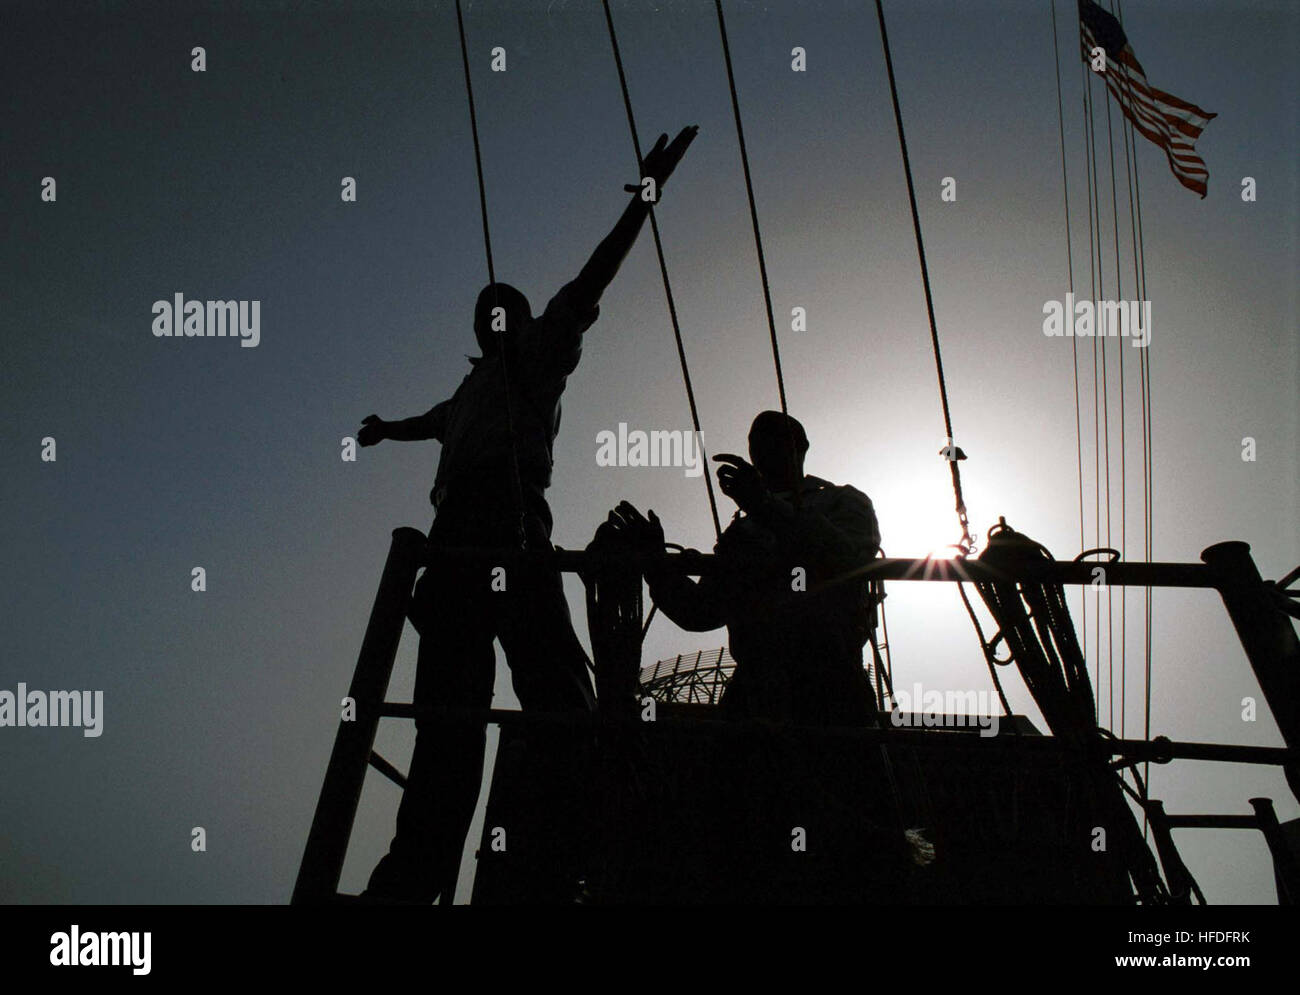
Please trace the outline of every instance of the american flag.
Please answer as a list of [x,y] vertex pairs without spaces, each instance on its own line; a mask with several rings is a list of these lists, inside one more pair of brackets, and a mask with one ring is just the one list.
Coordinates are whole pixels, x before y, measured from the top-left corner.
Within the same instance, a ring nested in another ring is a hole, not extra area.
[[1101,73],[1109,90],[1124,114],[1138,131],[1165,151],[1175,177],[1186,187],[1205,197],[1207,192],[1208,169],[1192,145],[1207,123],[1216,115],[1151,86],[1118,20],[1091,0],[1079,0],[1083,59],[1091,65],[1093,48],[1103,48],[1105,53],[1105,71]]

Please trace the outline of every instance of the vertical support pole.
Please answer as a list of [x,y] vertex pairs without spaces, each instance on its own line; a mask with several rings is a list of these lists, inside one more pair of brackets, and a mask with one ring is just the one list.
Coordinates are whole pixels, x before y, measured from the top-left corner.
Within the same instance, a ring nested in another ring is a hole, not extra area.
[[1277,818],[1270,798],[1249,798],[1250,803],[1255,810],[1259,825],[1269,847],[1274,863],[1279,905],[1295,905],[1300,897],[1300,870],[1297,866],[1297,858]]
[[[1271,604],[1247,542],[1231,541],[1212,545],[1201,553],[1201,559],[1218,573],[1217,588],[1287,746],[1300,750],[1300,643],[1290,618]],[[1293,794],[1300,799],[1300,766],[1292,762],[1283,767]]]
[[412,586],[425,549],[426,536],[415,528],[403,527],[393,530],[392,542],[366,630],[348,694],[356,703],[356,720],[340,722],[291,901],[296,904],[325,901],[335,896],[380,716],[378,711],[383,704],[407,612]]
[[1171,904],[1192,905],[1193,881],[1173,841],[1167,815],[1160,800],[1148,799],[1143,807],[1149,819],[1166,884],[1170,894]]

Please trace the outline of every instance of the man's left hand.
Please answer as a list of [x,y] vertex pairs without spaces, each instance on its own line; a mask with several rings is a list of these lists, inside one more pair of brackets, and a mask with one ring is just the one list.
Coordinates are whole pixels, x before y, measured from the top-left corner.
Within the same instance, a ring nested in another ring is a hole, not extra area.
[[650,510],[647,517],[641,514],[637,508],[626,501],[622,501],[610,514],[607,522],[614,532],[625,538],[638,555],[649,558],[662,556],[664,549],[664,534],[662,526],[654,511]]
[[717,467],[717,476],[720,488],[724,494],[730,498],[746,513],[752,513],[770,497],[767,487],[757,469],[743,458],[732,454],[717,454],[712,459],[724,465]]

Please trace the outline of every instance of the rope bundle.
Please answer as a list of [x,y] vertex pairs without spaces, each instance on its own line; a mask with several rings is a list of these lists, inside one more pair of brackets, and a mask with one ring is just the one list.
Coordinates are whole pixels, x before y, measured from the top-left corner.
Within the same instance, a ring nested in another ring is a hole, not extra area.
[[[1103,827],[1115,839],[1140,901],[1144,904],[1169,904],[1170,894],[1118,782],[1107,762],[1108,752],[1094,749],[1106,733],[1097,724],[1092,686],[1060,584],[1019,583],[1012,579],[974,584],[1001,629],[985,649],[988,654],[1002,640],[1055,737],[1084,750]],[[1002,522],[991,530],[981,561],[1005,570],[1009,579],[1022,574],[1026,565],[1053,558],[1045,547]]]

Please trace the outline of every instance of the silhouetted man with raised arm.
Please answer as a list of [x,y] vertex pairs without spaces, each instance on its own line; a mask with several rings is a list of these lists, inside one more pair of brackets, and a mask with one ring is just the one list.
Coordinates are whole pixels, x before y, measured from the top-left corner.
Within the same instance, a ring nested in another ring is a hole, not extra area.
[[[663,134],[644,159],[642,182],[617,223],[575,279],[560,289],[540,316],[533,317],[527,297],[506,283],[491,284],[478,295],[473,328],[482,354],[451,398],[416,417],[390,423],[372,415],[365,418],[357,439],[364,447],[388,439],[407,441],[437,439],[442,449],[431,499],[437,510],[429,538],[431,559],[416,589],[410,616],[421,633],[414,698],[416,705],[485,710],[492,702],[495,666],[493,638],[500,639],[522,708],[581,712],[594,706],[587,656],[574,631],[558,571],[509,565],[503,574],[489,562],[443,563],[435,555],[440,547],[549,550],[552,519],[544,494],[551,481],[552,447],[560,421],[560,396],[580,360],[583,334],[599,316],[598,302],[636,239],[649,210],[644,181],[653,178],[655,199],[698,131],[694,126],[682,130],[670,144]],[[452,902],[464,843],[481,785],[485,744],[484,722],[440,716],[418,721],[416,744],[390,850],[372,873],[366,897],[415,902]],[[551,796],[573,826],[580,800],[577,739],[561,736]],[[548,864],[555,901],[571,900],[576,883],[575,846],[570,839]]]

